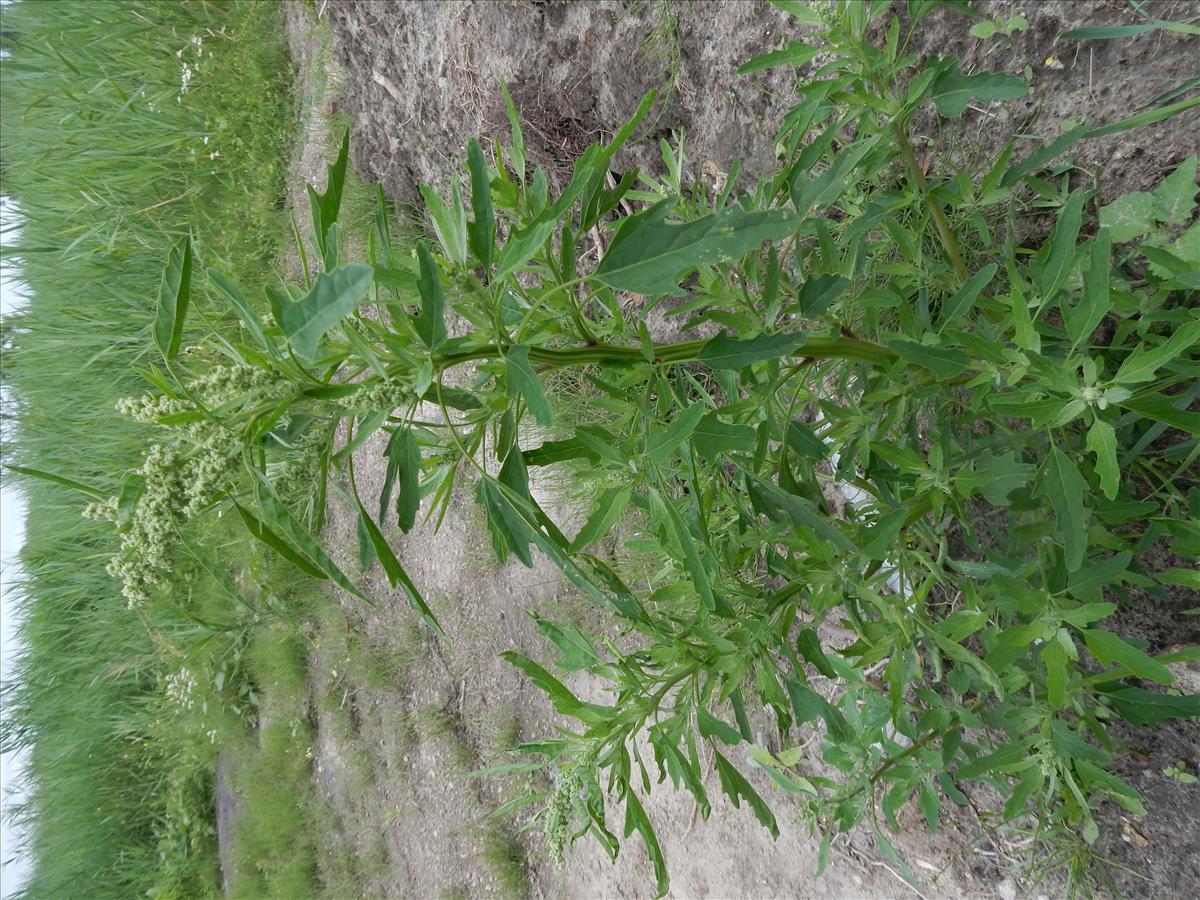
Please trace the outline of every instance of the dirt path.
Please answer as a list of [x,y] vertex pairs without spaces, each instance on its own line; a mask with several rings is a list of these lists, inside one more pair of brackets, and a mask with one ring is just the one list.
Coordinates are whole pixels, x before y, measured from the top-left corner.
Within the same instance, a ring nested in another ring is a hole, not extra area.
[[[366,580],[375,609],[341,596],[314,627],[311,689],[318,734],[314,763],[317,788],[330,813],[322,875],[335,884],[351,879],[367,897],[640,897],[652,894],[653,876],[642,845],[630,838],[614,866],[593,841],[580,841],[561,872],[544,857],[539,832],[515,834],[508,823],[485,820],[489,811],[521,790],[517,779],[464,780],[462,772],[496,763],[498,747],[549,735],[557,721],[546,699],[497,656],[506,649],[545,656],[528,609],[559,618],[596,618],[543,557],[531,568],[495,565],[470,484],[460,484],[438,534],[425,525],[404,536],[391,527],[386,534],[453,641],[432,643],[401,596],[376,574]],[[294,182],[323,179],[335,87],[341,86],[337,109],[353,116],[352,159],[363,178],[382,181],[390,196],[412,200],[418,180],[440,185],[456,170],[467,138],[507,133],[495,79],[506,79],[528,119],[531,158],[556,173],[590,139],[614,131],[649,86],[665,97],[647,137],[621,164],[655,166],[657,138],[683,128],[692,160],[726,170],[738,158],[754,173],[774,165],[772,130],[793,99],[784,74],[736,79],[736,65],[781,43],[787,17],[765,3],[441,3],[332,1],[321,5],[333,32],[333,60],[307,5],[288,3],[289,32],[313,113]],[[973,809],[949,810],[939,835],[930,836],[915,809],[904,810],[898,846],[920,880],[919,890],[906,885],[865,834],[835,842],[827,874],[815,880],[817,842],[793,822],[795,809],[751,774],[775,808],[783,833],[775,842],[746,810],[733,810],[714,788],[711,821],[694,821],[691,797],[659,785],[646,807],[663,843],[676,897],[1015,897],[1017,886],[996,874],[997,848],[982,840]],[[1044,66],[1054,34],[1087,17],[1086,4],[1048,3],[1028,34],[990,54],[960,37],[949,43],[943,14],[926,40],[993,69],[1029,60],[1047,97],[1041,108],[1053,120],[1095,108],[1097,121],[1128,104],[1146,70],[1165,81],[1189,67],[1167,38],[1143,57],[1114,41],[1055,70]],[[1080,162],[1118,162],[1112,177],[1129,190],[1153,182],[1144,150],[1111,142],[1090,147]],[[354,515],[334,498],[325,538],[340,566],[357,572]],[[1155,141],[1154,165],[1163,168],[1200,143],[1195,117],[1171,132],[1143,132],[1138,140]],[[382,439],[374,438],[354,456],[362,495],[376,496],[383,480]],[[570,520],[567,485],[541,485],[553,517]],[[299,190],[292,199],[299,220],[306,218],[306,202]],[[598,700],[598,687],[574,681],[571,687]],[[982,134],[989,124],[978,116],[963,125]],[[1096,88],[1096,64],[1104,68],[1106,83]],[[1008,11],[1014,3],[983,4]]]

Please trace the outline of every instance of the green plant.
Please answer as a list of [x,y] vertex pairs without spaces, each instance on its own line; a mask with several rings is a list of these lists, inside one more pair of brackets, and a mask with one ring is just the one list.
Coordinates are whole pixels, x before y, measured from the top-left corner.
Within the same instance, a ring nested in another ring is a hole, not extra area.
[[[160,424],[175,468],[195,465],[216,432],[240,453],[193,511],[225,510],[302,572],[368,599],[316,541],[327,495],[339,491],[358,513],[360,563],[378,563],[437,635],[440,625],[386,540],[384,526],[410,530],[423,506],[439,522],[457,481],[472,482],[498,557],[530,564],[536,546],[582,593],[611,612],[623,640],[539,617],[561,672],[586,671],[612,694],[611,704],[580,701],[548,667],[513,651],[503,655],[544,691],[572,727],[516,749],[525,759],[493,771],[553,771],[554,784],[506,802],[505,813],[532,807],[553,856],[589,832],[615,857],[621,845],[605,809],[624,804],[623,836],[640,833],[665,893],[668,867],[641,800],[656,779],[690,791],[705,818],[711,810],[700,759],[710,753],[723,793],[777,834],[776,815],[740,769],[754,765],[799,802],[826,855],[834,834],[862,825],[903,869],[886,833],[910,799],[936,830],[944,800],[961,804],[975,781],[1001,796],[1004,820],[1031,813],[1042,831],[1091,844],[1101,799],[1140,811],[1138,792],[1106,768],[1119,749],[1105,727],[1115,717],[1140,725],[1200,713],[1198,698],[1171,693],[1171,664],[1197,657],[1194,647],[1163,654],[1101,626],[1132,587],[1169,595],[1186,572],[1152,573],[1141,557],[1160,541],[1186,559],[1200,552],[1200,487],[1193,478],[1198,451],[1196,278],[1186,248],[1161,238],[1119,250],[1112,206],[1094,228],[1093,189],[1043,172],[1076,141],[1166,119],[1200,103],[1181,100],[1103,127],[1078,126],[1017,160],[1015,139],[977,171],[925,171],[910,141],[910,119],[928,102],[949,119],[978,103],[1023,97],[1027,83],[1004,73],[963,74],[953,59],[919,65],[907,42],[933,3],[910,2],[908,33],[886,3],[781,4],[821,36],[750,60],[743,71],[822,60],[775,137],[785,154],[778,172],[735,193],[735,174],[716,196],[684,195],[679,178],[609,181],[609,163],[654,103],[651,95],[608,145],[588,148],[559,197],[526,164],[517,110],[509,103],[513,140],[490,163],[478,141],[467,146],[468,187],[453,184],[449,200],[424,190],[438,255],[420,243],[414,257],[393,247],[382,204],[363,264],[341,259],[338,211],[348,152],[344,143],[322,194],[310,189],[316,276],[272,298],[272,321],[264,325],[228,279],[209,271],[245,323],[241,340],[219,342],[234,387],[211,397],[184,372],[177,346],[187,302],[187,241],[171,256],[159,301],[160,395],[138,407]],[[573,465],[593,508],[579,534],[565,536],[530,491],[531,469]],[[563,423],[546,390],[561,369],[582,377],[603,399],[605,426]],[[1186,161],[1150,201],[1168,236],[1194,216],[1194,160]],[[653,559],[635,588],[597,547],[625,514],[644,523],[624,549]],[[362,499],[353,474],[354,452],[374,433],[387,435],[383,496]],[[301,459],[317,476],[308,518],[281,499],[274,482]],[[659,307],[716,337],[657,341],[646,319]],[[109,505],[119,527],[136,527],[152,485],[135,484]],[[770,710],[783,748],[774,753],[753,740],[751,708]],[[581,262],[599,227],[608,235],[596,266]],[[451,339],[448,308],[469,326]]]
[[1019,14],[1009,16],[999,16],[992,20],[984,20],[972,26],[969,32],[974,37],[984,40],[999,34],[1011,38],[1013,34],[1028,29],[1029,21]]

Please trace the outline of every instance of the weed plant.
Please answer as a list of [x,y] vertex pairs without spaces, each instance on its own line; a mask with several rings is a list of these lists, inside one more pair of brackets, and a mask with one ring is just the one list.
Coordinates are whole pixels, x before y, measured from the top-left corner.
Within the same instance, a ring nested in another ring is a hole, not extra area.
[[[360,563],[376,562],[436,635],[447,637],[389,543],[385,529],[411,530],[422,508],[439,522],[457,482],[473,485],[499,559],[547,554],[580,592],[613,615],[621,639],[539,618],[556,659],[545,665],[512,651],[503,656],[546,693],[565,723],[555,735],[517,747],[518,761],[489,772],[554,772],[554,781],[502,806],[543,831],[552,857],[588,834],[614,856],[636,831],[653,862],[658,895],[668,890],[668,866],[643,804],[655,781],[690,791],[703,818],[713,809],[701,761],[712,758],[722,793],[777,835],[776,813],[743,772],[760,768],[820,839],[822,869],[834,834],[865,827],[898,870],[912,877],[890,841],[900,808],[914,801],[930,827],[982,785],[999,794],[1004,820],[1028,819],[1049,843],[1095,841],[1100,802],[1142,811],[1138,790],[1113,773],[1112,720],[1143,726],[1200,713],[1197,697],[1178,694],[1170,665],[1197,658],[1195,647],[1163,652],[1105,626],[1131,587],[1165,596],[1198,588],[1193,568],[1152,569],[1143,557],[1159,541],[1187,561],[1200,551],[1200,487],[1194,482],[1198,421],[1196,158],[1181,162],[1153,193],[1096,208],[1096,190],[1063,159],[1076,142],[1168,119],[1200,105],[1200,98],[1165,101],[1109,126],[1079,126],[1032,148],[1014,137],[981,172],[924,170],[911,146],[910,122],[919,108],[957,119],[968,105],[1022,98],[1028,83],[1007,73],[963,73],[953,58],[921,63],[905,48],[933,3],[780,4],[818,35],[749,61],[742,70],[801,65],[809,69],[775,139],[784,154],[778,171],[751,185],[732,173],[718,194],[684,182],[681,149],[664,147],[666,178],[610,177],[611,161],[654,104],[651,95],[609,144],[589,147],[556,198],[543,171],[528,169],[516,107],[509,146],[467,145],[467,178],[445,198],[424,190],[435,248],[419,243],[415,256],[394,247],[382,204],[363,263],[344,261],[338,216],[348,154],[344,143],[322,193],[310,188],[314,241],[303,284],[271,292],[272,317],[263,322],[236,285],[209,271],[245,325],[239,340],[213,340],[229,389],[211,397],[190,380],[180,350],[197,256],[185,237],[169,256],[153,330],[164,369],[144,407],[170,457],[164,480],[192,470],[219,433],[240,456],[195,509],[174,509],[174,526],[215,510],[242,520],[253,537],[303,572],[371,602],[317,541],[327,495],[340,491],[358,512]],[[594,505],[579,533],[568,537],[534,499],[529,480],[546,467],[566,467],[590,485]],[[605,427],[557,416],[545,385],[564,368],[605,396]],[[603,553],[604,538],[634,513],[646,526],[625,548],[649,558],[650,585],[630,584]],[[107,506],[117,528],[136,534],[162,486],[130,479]],[[353,475],[354,451],[376,432],[387,436],[383,495],[362,498]],[[664,343],[646,325],[659,306],[717,336]],[[299,465],[312,472],[314,501],[304,506],[279,495],[277,475]],[[555,673],[583,673],[606,689],[612,702],[581,701]],[[756,710],[772,715],[777,743],[750,728]],[[1036,208],[1054,223],[1032,236],[1021,219]],[[580,264],[601,227],[605,252],[593,268]]]

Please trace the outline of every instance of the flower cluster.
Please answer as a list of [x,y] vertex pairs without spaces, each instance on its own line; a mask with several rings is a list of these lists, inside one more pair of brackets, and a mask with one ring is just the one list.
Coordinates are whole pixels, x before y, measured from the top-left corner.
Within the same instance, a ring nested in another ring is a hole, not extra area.
[[[168,582],[172,571],[171,552],[179,526],[208,507],[225,490],[237,468],[242,448],[238,433],[213,418],[202,418],[185,424],[181,430],[185,439],[177,445],[153,444],[137,472],[142,479],[141,493],[125,521],[116,498],[89,504],[84,514],[91,518],[109,520],[122,529],[121,549],[108,566],[109,573],[123,581],[123,593],[132,608],[146,602],[153,587]],[[286,381],[273,373],[249,366],[219,366],[187,384],[187,391],[206,407],[217,408],[252,392],[256,398],[281,396],[291,389]],[[149,395],[121,400],[117,410],[141,422],[155,422],[168,415],[200,410],[194,403],[174,397]]]
[[416,398],[410,386],[397,381],[383,381],[364,387],[351,395],[341,399],[340,403],[344,408],[360,410],[394,410],[408,405]]
[[582,786],[579,767],[575,766],[564,772],[558,774],[556,787],[544,812],[545,818],[543,829],[545,845],[550,856],[561,869],[565,865],[564,852],[573,831],[572,820]]
[[308,432],[300,441],[298,452],[281,465],[277,474],[272,475],[272,481],[278,493],[285,497],[298,495],[311,490],[318,477],[323,454],[324,444],[322,435],[316,430]]
[[190,710],[195,706],[196,681],[190,670],[185,668],[167,675],[165,679],[165,693],[168,700],[178,705],[181,709]]

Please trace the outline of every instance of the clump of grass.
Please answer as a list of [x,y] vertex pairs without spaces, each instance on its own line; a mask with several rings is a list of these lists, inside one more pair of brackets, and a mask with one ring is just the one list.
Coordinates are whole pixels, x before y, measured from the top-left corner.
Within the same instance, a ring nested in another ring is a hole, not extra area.
[[304,897],[316,894],[316,847],[310,824],[312,746],[314,737],[306,702],[308,662],[304,640],[297,630],[276,626],[259,630],[247,655],[248,675],[259,691],[259,726],[257,733],[238,749],[233,781],[244,801],[244,811],[235,825],[230,893],[238,897]]
[[[137,370],[147,364],[143,346],[165,251],[173,236],[192,230],[211,261],[252,285],[265,282],[282,235],[277,213],[290,128],[289,69],[279,7],[260,3],[25,3],[5,5],[1,148],[5,193],[18,207],[20,229],[4,252],[31,290],[29,307],[5,319],[3,369],[11,431],[4,433],[4,461],[62,472],[108,487],[116,472],[136,467],[145,448],[145,429],[116,415],[115,401],[145,389]],[[180,560],[183,590],[136,612],[128,609],[104,567],[115,541],[108,527],[80,519],[78,498],[53,484],[24,483],[29,508],[20,588],[25,649],[4,695],[3,746],[29,750],[29,798],[20,813],[33,861],[29,896],[66,896],[85,883],[90,897],[199,896],[217,892],[216,839],[210,824],[215,718],[180,714],[163,689],[165,676],[189,667],[213,704],[236,688],[208,677],[238,655],[238,633],[249,623],[218,603],[208,577]],[[223,320],[198,287],[196,310],[216,323]]]
[[481,856],[489,872],[495,880],[501,896],[518,900],[529,895],[529,873],[527,860],[524,850],[508,831],[499,825],[482,831],[480,837],[482,845]]

